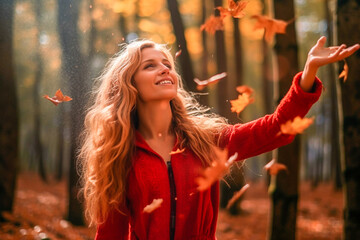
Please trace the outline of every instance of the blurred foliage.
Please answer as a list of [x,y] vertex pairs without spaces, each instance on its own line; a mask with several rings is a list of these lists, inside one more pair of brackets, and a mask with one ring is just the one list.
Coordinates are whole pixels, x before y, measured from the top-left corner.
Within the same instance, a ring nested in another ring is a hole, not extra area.
[[[21,149],[22,169],[36,169],[36,164],[31,156],[32,152],[31,148],[33,128],[33,105],[32,101],[35,67],[33,60],[36,52],[40,52],[44,61],[42,85],[40,98],[46,94],[52,96],[57,89],[61,88],[65,95],[71,86],[66,86],[61,71],[61,49],[59,45],[57,29],[57,0],[17,0],[16,5],[14,26],[15,30],[14,45],[18,95],[20,107],[21,125]],[[119,50],[119,44],[138,38],[148,38],[157,42],[169,44],[174,54],[176,50],[176,41],[165,0],[82,0],[78,29],[84,55],[90,57],[90,74],[91,78],[98,76],[107,60]],[[262,65],[264,58],[262,47],[263,30],[253,30],[255,20],[249,17],[255,14],[263,14],[264,4],[259,0],[251,0],[245,10],[246,16],[240,20],[239,26],[242,37],[242,44],[244,63],[244,74],[245,84],[255,89],[255,102],[246,109],[239,122],[245,122],[264,115],[264,109],[262,95]],[[185,34],[195,73],[200,79],[203,75],[201,67],[201,58],[204,51],[209,54],[207,76],[216,75],[215,50],[214,36],[206,34],[207,50],[202,46],[202,33],[200,29],[202,14],[202,2],[206,3],[206,17],[210,16],[214,11],[213,1],[189,0],[178,0],[183,22],[186,28]],[[324,0],[296,0],[296,24],[298,35],[300,54],[300,63],[304,64],[307,52],[320,35],[324,34],[327,26],[324,17]],[[42,100],[41,105],[42,141],[45,149],[44,153],[48,171],[53,172],[57,137],[56,129],[58,116],[57,108],[48,101]],[[235,92],[235,78],[233,42],[233,26],[231,18],[227,18],[225,24],[225,37],[228,62],[229,90]],[[41,26],[35,25],[34,4],[42,4]],[[214,106],[216,95],[215,87],[208,90],[210,106]],[[39,30],[41,34],[40,42],[42,47],[36,49],[36,34]],[[312,114],[320,116],[321,107],[315,107]],[[65,114],[69,114],[65,102]],[[92,36],[94,41],[88,41]],[[88,55],[92,50],[94,55]],[[231,107],[229,104],[222,107]],[[69,150],[66,144],[65,151]],[[226,0],[223,6],[227,6]]]

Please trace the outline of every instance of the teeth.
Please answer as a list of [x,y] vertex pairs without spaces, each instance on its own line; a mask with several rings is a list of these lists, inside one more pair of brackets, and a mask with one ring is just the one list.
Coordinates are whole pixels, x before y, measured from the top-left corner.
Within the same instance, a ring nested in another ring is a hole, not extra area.
[[171,84],[173,83],[169,80],[162,80],[164,81],[160,81],[160,82],[156,84],[158,85]]

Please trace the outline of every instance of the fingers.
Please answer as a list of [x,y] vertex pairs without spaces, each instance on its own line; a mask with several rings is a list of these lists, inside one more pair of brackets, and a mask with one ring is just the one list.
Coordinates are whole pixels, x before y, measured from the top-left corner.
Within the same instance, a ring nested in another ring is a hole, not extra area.
[[355,52],[358,50],[359,50],[360,46],[359,44],[356,44],[343,50],[339,55],[340,60],[346,58],[350,56]]
[[324,36],[323,36],[319,38],[316,44],[317,47],[323,47],[325,45],[326,41],[326,37]]

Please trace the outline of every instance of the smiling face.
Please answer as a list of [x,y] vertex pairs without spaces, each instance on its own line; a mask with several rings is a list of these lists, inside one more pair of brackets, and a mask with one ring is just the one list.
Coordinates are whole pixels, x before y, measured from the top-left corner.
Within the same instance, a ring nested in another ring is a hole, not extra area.
[[138,91],[140,101],[147,102],[153,101],[170,100],[176,97],[177,92],[177,88],[178,82],[177,75],[171,63],[163,52],[153,47],[149,48],[144,48],[141,52],[141,62],[133,77],[135,86]]

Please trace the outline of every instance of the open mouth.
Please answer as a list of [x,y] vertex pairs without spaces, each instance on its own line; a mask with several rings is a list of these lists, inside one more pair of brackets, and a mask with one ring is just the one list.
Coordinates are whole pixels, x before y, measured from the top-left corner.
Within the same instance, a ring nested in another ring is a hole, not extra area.
[[171,85],[174,83],[172,81],[168,79],[163,79],[165,80],[161,80],[157,82],[156,81],[156,85]]

